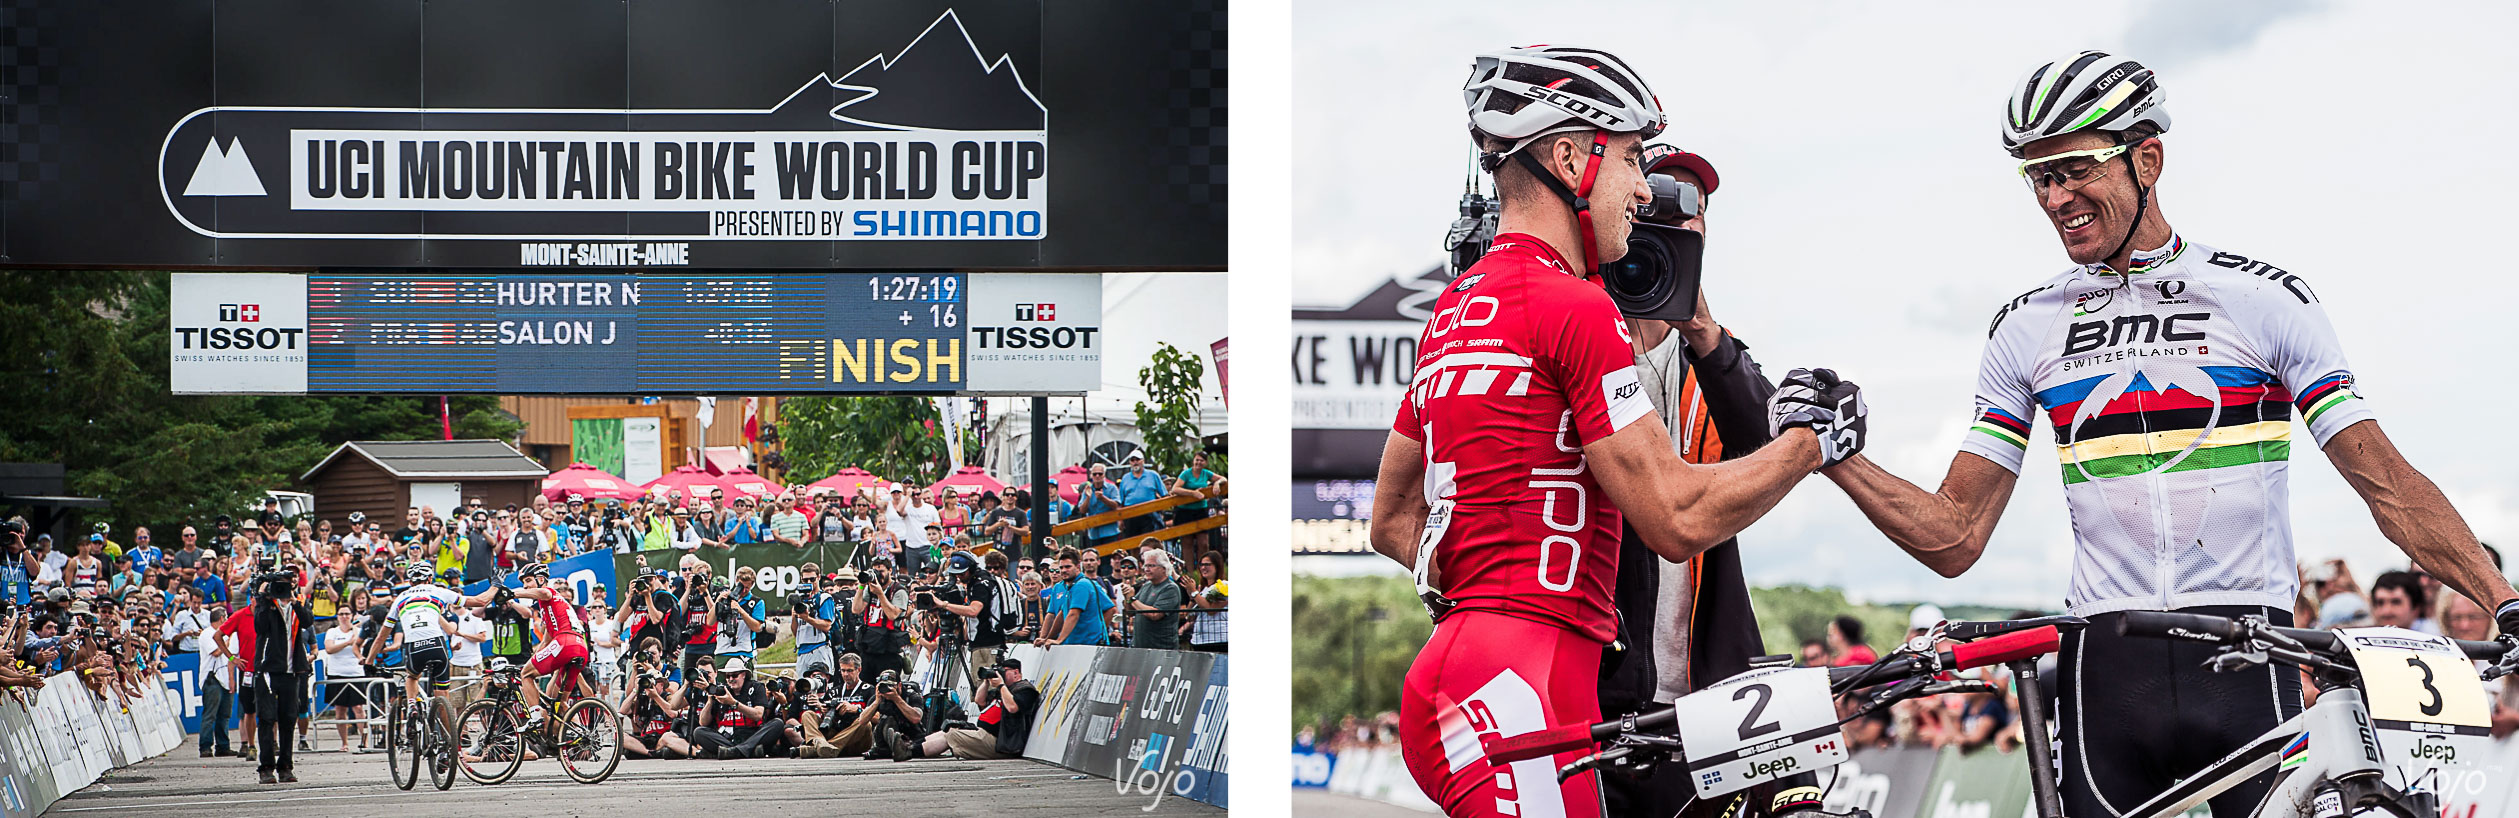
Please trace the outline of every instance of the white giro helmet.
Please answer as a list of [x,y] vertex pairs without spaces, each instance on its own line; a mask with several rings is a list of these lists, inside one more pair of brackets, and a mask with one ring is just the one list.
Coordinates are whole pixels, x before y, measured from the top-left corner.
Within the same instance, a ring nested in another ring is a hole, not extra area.
[[1511,142],[1511,148],[1486,158],[1491,171],[1505,157],[1547,134],[1594,129],[1620,133],[1639,133],[1648,140],[1659,134],[1668,123],[1655,95],[1627,64],[1606,52],[1581,47],[1541,45],[1506,49],[1477,55],[1463,91],[1473,138],[1491,137]]
[[2168,131],[2171,121],[2164,107],[2165,91],[2157,82],[2155,72],[2134,60],[2097,51],[2087,51],[2033,68],[2013,89],[2005,107],[2002,136],[2005,149],[2018,158],[2027,142],[2087,130],[2126,131],[2143,122],[2152,122],[2156,133]]

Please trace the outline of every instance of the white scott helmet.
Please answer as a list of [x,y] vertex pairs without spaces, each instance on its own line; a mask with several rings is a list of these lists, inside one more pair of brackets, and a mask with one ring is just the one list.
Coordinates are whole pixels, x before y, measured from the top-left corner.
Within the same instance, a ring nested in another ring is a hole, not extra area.
[[1491,171],[1503,159],[1545,134],[1594,129],[1620,133],[1639,133],[1649,141],[1666,126],[1666,117],[1649,88],[1627,64],[1606,52],[1579,47],[1542,45],[1506,49],[1477,55],[1463,91],[1473,137],[1510,141],[1509,149],[1489,155],[1486,162]]
[[2152,123],[2156,133],[2168,131],[2171,120],[2165,109],[2165,90],[2157,83],[2154,71],[2133,60],[2097,51],[2087,51],[2040,66],[2016,83],[2006,104],[2002,132],[2004,149],[2018,158],[2027,142],[2086,130],[2125,131],[2144,121]]

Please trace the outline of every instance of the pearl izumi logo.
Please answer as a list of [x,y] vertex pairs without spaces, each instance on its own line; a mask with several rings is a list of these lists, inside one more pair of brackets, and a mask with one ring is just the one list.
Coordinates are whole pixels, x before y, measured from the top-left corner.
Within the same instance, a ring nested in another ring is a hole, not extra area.
[[507,239],[519,241],[518,263],[528,265],[640,266],[701,264],[686,240],[835,241],[1040,240],[1048,234],[1047,109],[1028,85],[1038,66],[1019,66],[1008,51],[979,42],[950,9],[895,49],[869,55],[834,79],[828,72],[795,85],[724,89],[724,106],[702,109],[530,109],[219,107],[198,109],[172,123],[159,152],[161,194],[172,216],[197,233],[219,239]]

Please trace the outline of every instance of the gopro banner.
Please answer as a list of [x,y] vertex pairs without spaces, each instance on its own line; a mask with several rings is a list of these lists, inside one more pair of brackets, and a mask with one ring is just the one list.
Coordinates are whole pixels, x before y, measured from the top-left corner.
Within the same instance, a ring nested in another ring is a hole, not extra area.
[[774,268],[1222,270],[1224,255],[1223,0],[1151,5],[1102,0],[915,0],[876,4],[789,0],[741,6],[679,0],[561,0],[529,4],[395,0],[332,8],[322,15],[239,0],[185,0],[140,16],[83,3],[15,13],[6,25],[36,47],[0,51],[0,95],[16,112],[11,148],[0,155],[0,264],[234,268]]

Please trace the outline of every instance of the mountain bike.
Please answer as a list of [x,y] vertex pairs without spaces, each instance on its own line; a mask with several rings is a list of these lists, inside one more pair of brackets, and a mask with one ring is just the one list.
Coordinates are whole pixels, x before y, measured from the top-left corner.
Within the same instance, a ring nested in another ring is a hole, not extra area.
[[578,669],[563,672],[577,683],[556,685],[565,693],[556,693],[542,707],[547,717],[541,730],[526,729],[531,711],[522,703],[521,685],[529,683],[518,668],[495,659],[485,680],[485,698],[467,707],[457,729],[458,757],[465,775],[481,784],[499,784],[510,779],[528,756],[557,758],[569,778],[588,785],[606,780],[617,768],[622,752],[620,719],[611,705],[586,693],[593,686],[590,671]]
[[[1489,764],[1498,767],[1544,762],[1552,755],[1597,746],[1601,748],[1554,770],[1559,781],[1598,768],[1636,774],[1676,757],[1684,763],[1700,798],[1709,798],[1845,762],[1851,749],[1838,728],[1900,700],[1946,693],[1992,693],[1996,688],[1982,680],[1938,678],[1943,672],[2003,664],[2012,666],[2024,700],[2040,695],[2034,665],[2037,657],[2057,650],[2061,631],[2087,625],[2076,617],[2045,617],[2040,619],[1950,624],[1904,644],[1870,665],[1838,668],[1757,667],[1682,697],[1670,706],[1594,724],[1563,725],[1510,737],[1486,734],[1479,737]],[[2043,714],[2025,715],[2024,726],[2044,732]],[[2030,742],[2038,758],[2048,754],[2042,742]],[[1514,775],[1544,771],[1541,767],[1513,770]],[[1850,712],[1840,713],[1839,698],[1853,706]],[[1968,640],[1942,648],[1943,639]]]
[[[2277,770],[2273,788],[2251,815],[2333,818],[2380,809],[2402,818],[2438,818],[2438,795],[2425,784],[2437,781],[2445,754],[2457,745],[2489,742],[2489,706],[2471,661],[2496,661],[2480,679],[2498,678],[2519,669],[2519,655],[2508,640],[2492,642],[2454,640],[2393,628],[2355,628],[2326,631],[2276,627],[2261,615],[2233,618],[2169,612],[2131,611],[2119,623],[2120,635],[2201,642],[2221,647],[2208,663],[2216,671],[2233,671],[2277,661],[2309,669],[2322,691],[2313,706],[2126,813],[2127,818],[2171,818],[2269,769]],[[2058,786],[2051,776],[2038,773],[2031,780],[2044,804]],[[2023,697],[2025,711],[2049,706]],[[2061,810],[2041,811],[2042,818],[2062,818]]]
[[416,786],[423,761],[429,766],[432,785],[442,791],[451,788],[457,764],[454,752],[455,742],[446,727],[452,716],[451,704],[442,696],[431,696],[425,705],[409,699],[400,686],[389,686],[391,698],[386,727],[386,746],[390,777],[398,788],[409,791]]

